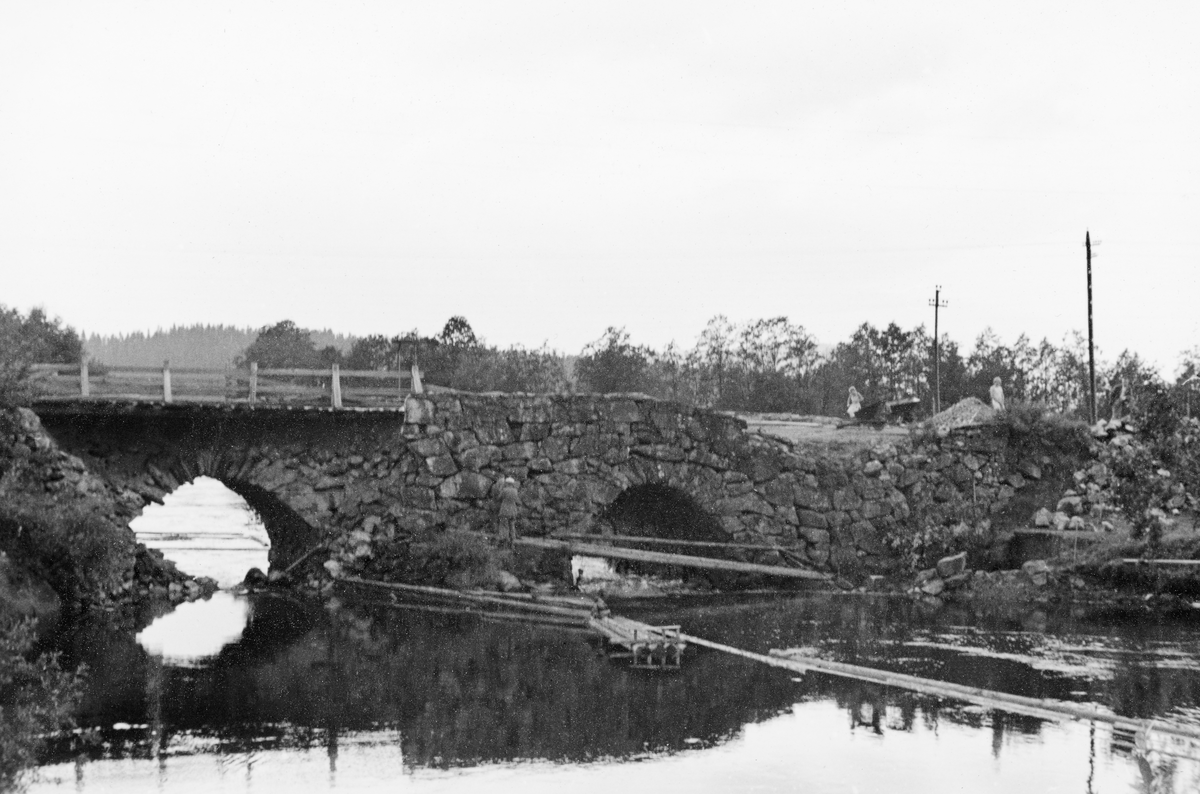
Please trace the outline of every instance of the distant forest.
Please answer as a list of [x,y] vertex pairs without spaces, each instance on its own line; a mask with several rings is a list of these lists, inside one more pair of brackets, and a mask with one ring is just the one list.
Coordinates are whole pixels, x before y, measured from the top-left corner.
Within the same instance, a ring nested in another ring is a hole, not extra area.
[[[83,340],[84,347],[90,360],[108,366],[159,366],[167,359],[175,367],[222,368],[233,363],[257,338],[261,329],[239,328],[221,325],[194,325],[185,327],[177,326],[147,334],[140,332],[115,336],[86,335]],[[310,331],[311,338],[318,348],[332,346],[347,354],[357,339],[353,336],[335,333],[330,330]]]

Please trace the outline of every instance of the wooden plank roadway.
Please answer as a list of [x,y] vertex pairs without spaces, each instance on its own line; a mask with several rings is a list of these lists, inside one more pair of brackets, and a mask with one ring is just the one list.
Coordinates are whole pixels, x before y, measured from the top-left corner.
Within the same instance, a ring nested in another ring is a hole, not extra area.
[[830,581],[833,575],[806,569],[792,568],[670,553],[605,546],[573,541],[567,541],[528,537],[522,537],[513,541],[516,545],[553,550],[561,550],[574,554],[661,564],[675,566],[767,575],[785,578],[824,581]]

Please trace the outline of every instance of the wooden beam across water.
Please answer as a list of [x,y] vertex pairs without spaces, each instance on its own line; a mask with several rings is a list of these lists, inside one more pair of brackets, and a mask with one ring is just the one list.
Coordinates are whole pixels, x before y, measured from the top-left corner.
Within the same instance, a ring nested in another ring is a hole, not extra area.
[[1156,719],[1150,720],[1121,716],[1089,704],[1028,697],[817,658],[795,652],[772,650],[770,654],[761,654],[682,633],[680,638],[688,643],[739,656],[797,673],[816,672],[910,690],[931,695],[956,699],[992,708],[1053,721],[1078,720],[1108,723],[1116,727],[1132,731],[1157,732],[1185,740],[1200,741],[1200,729],[1188,725]]
[[598,545],[574,541],[555,540],[543,538],[524,537],[514,540],[515,544],[530,547],[566,551],[573,554],[695,568],[757,574],[786,578],[825,581],[833,579],[831,574],[804,569],[759,564],[697,556]]

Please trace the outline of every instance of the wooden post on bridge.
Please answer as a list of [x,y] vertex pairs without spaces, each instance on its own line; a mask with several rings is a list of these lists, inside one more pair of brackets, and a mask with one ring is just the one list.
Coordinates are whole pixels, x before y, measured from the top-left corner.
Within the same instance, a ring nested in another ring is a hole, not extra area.
[[81,396],[86,397],[90,396],[89,371],[89,365],[86,357],[82,357],[80,361],[80,392]]
[[257,397],[258,365],[256,361],[251,361],[249,367],[250,367],[249,380],[249,392],[248,401],[255,404]]
[[163,401],[166,403],[172,403],[172,391],[169,358],[163,362]]
[[338,409],[342,408],[342,398],[340,380],[340,369],[338,363],[332,364],[331,381],[331,397],[332,407]]
[[412,380],[411,389],[412,393],[419,394],[423,393],[423,387],[421,381],[421,373],[419,367],[416,363],[413,363],[411,370],[411,376]]

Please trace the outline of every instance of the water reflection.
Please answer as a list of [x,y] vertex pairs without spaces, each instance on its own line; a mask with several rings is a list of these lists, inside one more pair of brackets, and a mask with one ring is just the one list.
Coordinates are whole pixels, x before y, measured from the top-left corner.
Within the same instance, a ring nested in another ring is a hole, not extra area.
[[[605,658],[584,634],[382,605],[325,608],[265,595],[254,599],[239,640],[221,648],[200,666],[161,662],[127,636],[113,633],[74,650],[101,674],[89,687],[79,722],[100,727],[98,744],[61,740],[47,755],[47,791],[58,781],[87,791],[151,788],[362,790],[398,784],[428,790],[576,789],[883,791],[1066,791],[1195,790],[1200,781],[1184,747],[1130,747],[1104,725],[1057,724],[817,674],[798,677],[734,657],[692,649],[678,674],[635,671]],[[1195,650],[1200,631],[1189,623],[1153,626],[1048,614],[1047,652],[1007,617],[931,613],[908,601],[816,596],[753,604],[676,603],[670,611],[644,610],[648,622],[667,615],[694,633],[755,650],[802,645],[827,656],[1024,694],[1090,700],[1119,707],[1127,701],[1158,712],[1196,707],[1200,672],[1179,660]],[[1038,656],[1061,654],[1077,664],[1038,666]],[[963,652],[964,647],[1009,649],[996,653]]]
[[247,598],[219,590],[206,600],[181,604],[172,611],[156,619],[145,629],[136,635],[136,642],[149,653],[175,666],[192,666],[217,655],[222,648],[240,639],[250,614],[250,603]]

